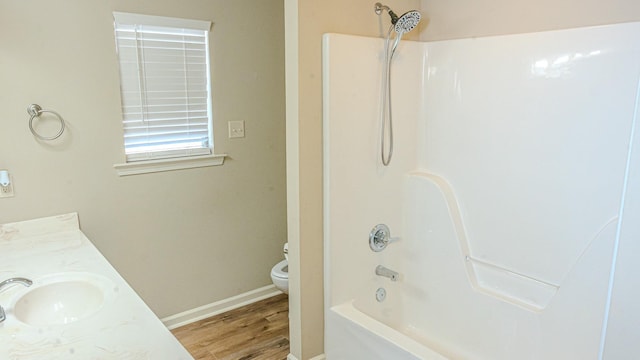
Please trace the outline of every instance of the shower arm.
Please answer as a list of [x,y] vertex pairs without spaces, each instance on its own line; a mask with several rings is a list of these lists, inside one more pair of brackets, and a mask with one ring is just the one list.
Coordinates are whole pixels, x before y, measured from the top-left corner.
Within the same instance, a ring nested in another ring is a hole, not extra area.
[[377,15],[381,15],[382,11],[387,11],[391,18],[391,22],[394,26],[396,24],[399,18],[389,7],[378,2],[378,3],[375,4],[375,12]]

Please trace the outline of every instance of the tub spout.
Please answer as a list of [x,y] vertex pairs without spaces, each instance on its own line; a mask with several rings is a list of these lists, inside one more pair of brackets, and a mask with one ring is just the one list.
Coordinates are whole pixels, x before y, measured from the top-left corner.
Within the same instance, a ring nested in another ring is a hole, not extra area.
[[392,281],[397,281],[399,277],[398,273],[385,267],[381,265],[378,265],[375,270],[375,274],[379,276],[387,277],[388,278]]

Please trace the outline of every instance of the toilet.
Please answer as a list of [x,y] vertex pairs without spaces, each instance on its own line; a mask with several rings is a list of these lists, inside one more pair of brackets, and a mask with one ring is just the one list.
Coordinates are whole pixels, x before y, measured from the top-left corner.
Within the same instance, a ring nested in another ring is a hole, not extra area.
[[273,284],[281,291],[288,295],[288,243],[285,243],[283,251],[284,251],[285,259],[281,261],[274,266],[271,271],[271,276]]

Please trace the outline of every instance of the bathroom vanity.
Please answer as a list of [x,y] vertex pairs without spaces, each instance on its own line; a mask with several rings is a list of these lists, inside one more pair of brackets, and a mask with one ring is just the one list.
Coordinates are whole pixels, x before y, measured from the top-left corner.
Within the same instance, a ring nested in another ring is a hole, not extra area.
[[19,283],[11,284],[0,289],[0,304],[4,309],[6,317],[0,324],[0,359],[22,360],[69,359],[172,359],[193,359],[190,355],[80,230],[77,213],[0,225],[0,281],[20,277],[32,280],[33,284],[28,287]]

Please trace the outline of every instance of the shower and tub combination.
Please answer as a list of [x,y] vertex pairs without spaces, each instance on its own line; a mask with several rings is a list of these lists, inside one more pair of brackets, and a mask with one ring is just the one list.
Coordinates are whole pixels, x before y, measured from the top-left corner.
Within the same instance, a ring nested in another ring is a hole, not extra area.
[[[328,359],[624,359],[640,355],[640,345],[634,339],[640,319],[636,303],[639,295],[633,275],[640,271],[634,256],[640,252],[636,239],[640,234],[640,135],[636,130],[640,71],[640,22],[525,34],[431,42],[396,41],[327,33],[324,38],[325,351]],[[386,6],[375,6],[398,20]],[[393,108],[383,104],[391,99]]]

